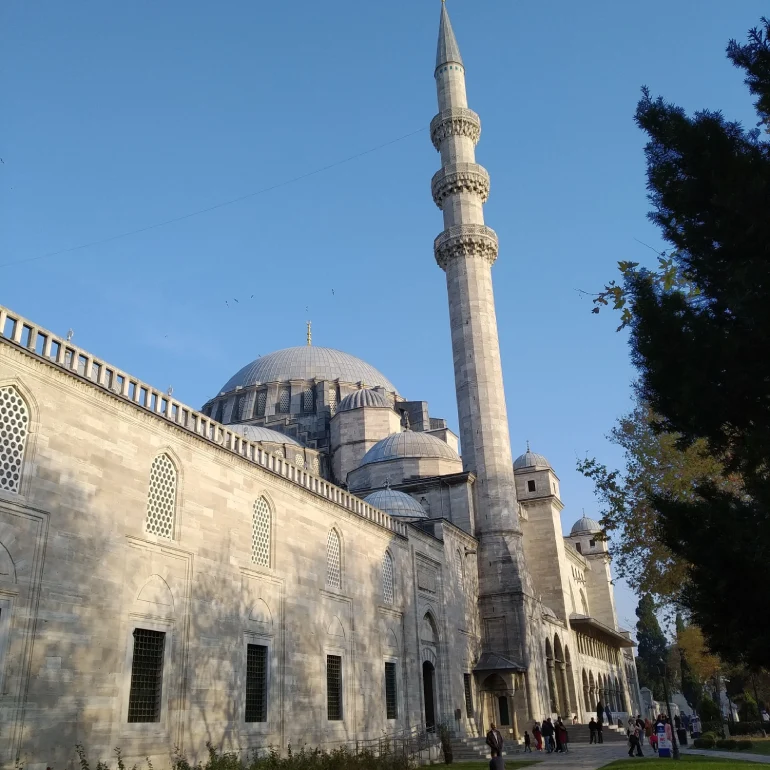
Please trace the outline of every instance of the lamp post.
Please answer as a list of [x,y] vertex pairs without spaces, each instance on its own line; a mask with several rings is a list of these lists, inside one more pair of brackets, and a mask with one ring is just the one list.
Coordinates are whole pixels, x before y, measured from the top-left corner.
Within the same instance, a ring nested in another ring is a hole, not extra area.
[[666,706],[672,738],[672,753],[674,761],[680,759],[679,747],[677,739],[676,730],[672,719],[668,692],[667,683],[667,667],[665,662],[661,667],[663,677],[664,695],[666,702]]

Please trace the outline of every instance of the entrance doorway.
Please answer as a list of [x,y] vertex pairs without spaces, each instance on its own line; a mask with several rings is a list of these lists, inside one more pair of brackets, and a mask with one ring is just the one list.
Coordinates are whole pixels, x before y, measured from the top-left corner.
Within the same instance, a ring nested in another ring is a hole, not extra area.
[[498,696],[499,721],[500,726],[510,726],[510,716],[507,696]]
[[435,731],[435,708],[434,689],[435,669],[432,663],[425,661],[422,666],[423,676],[424,703],[425,715],[425,724],[428,731]]

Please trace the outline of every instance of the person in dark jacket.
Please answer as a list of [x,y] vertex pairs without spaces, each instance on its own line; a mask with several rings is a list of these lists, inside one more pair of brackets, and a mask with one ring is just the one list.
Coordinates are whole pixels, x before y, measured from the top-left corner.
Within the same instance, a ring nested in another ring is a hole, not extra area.
[[604,708],[600,700],[596,708],[596,719],[597,741],[599,744],[603,744],[603,730]]
[[547,753],[552,753],[554,750],[554,727],[550,718],[547,718],[542,725],[542,733],[545,741]]
[[530,753],[532,752],[531,745],[531,739],[529,733],[525,729],[524,738],[524,751],[525,753],[529,752]]
[[486,743],[490,748],[493,759],[495,756],[502,757],[502,751],[504,743],[502,735],[496,728],[495,723],[491,723],[490,728],[486,737]]
[[594,718],[592,717],[589,723],[589,730],[590,736],[589,743],[593,744],[597,742],[597,724]]
[[561,747],[561,751],[564,753],[568,752],[568,734],[565,723],[560,719],[559,719],[556,726],[557,742]]

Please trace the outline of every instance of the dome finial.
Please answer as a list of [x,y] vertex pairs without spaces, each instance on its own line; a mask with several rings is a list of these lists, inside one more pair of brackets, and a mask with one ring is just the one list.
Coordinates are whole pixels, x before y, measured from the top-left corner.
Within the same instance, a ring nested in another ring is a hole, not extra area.
[[309,319],[307,322],[307,331],[306,338],[307,346],[311,346],[312,344],[312,339],[311,322]]
[[526,442],[526,451],[528,452],[532,451],[530,449],[530,443],[528,439]]

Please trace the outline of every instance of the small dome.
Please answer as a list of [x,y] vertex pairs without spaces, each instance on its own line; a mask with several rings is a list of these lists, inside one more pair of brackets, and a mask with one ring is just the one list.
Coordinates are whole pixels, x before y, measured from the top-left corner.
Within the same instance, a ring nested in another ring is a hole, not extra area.
[[376,491],[363,498],[365,502],[395,517],[418,518],[427,518],[427,514],[418,501],[409,495],[399,491],[388,488]]
[[550,618],[557,619],[557,616],[553,609],[545,605],[541,605],[542,609],[542,616]]
[[237,433],[250,441],[286,444],[303,446],[300,442],[295,439],[277,431],[258,426],[240,424],[228,426],[233,432]]
[[227,393],[239,386],[245,388],[259,383],[284,382],[291,380],[338,380],[349,383],[365,382],[371,387],[380,386],[391,392],[397,392],[395,386],[377,369],[359,358],[335,349],[306,345],[276,351],[261,357],[246,365],[231,378],[220,390]]
[[383,395],[369,388],[363,388],[352,393],[344,397],[340,402],[338,406],[338,412],[346,411],[363,407],[391,408],[391,406]]
[[534,453],[528,449],[525,453],[521,455],[514,461],[513,466],[514,470],[519,470],[527,468],[547,469],[551,468],[549,461],[542,455]]
[[583,534],[591,534],[600,533],[602,530],[600,523],[593,519],[584,516],[574,524],[571,530],[571,536]]
[[404,458],[437,458],[460,462],[460,458],[456,451],[440,438],[424,432],[403,431],[398,433],[391,434],[378,442],[367,451],[362,460],[359,467],[373,463]]

